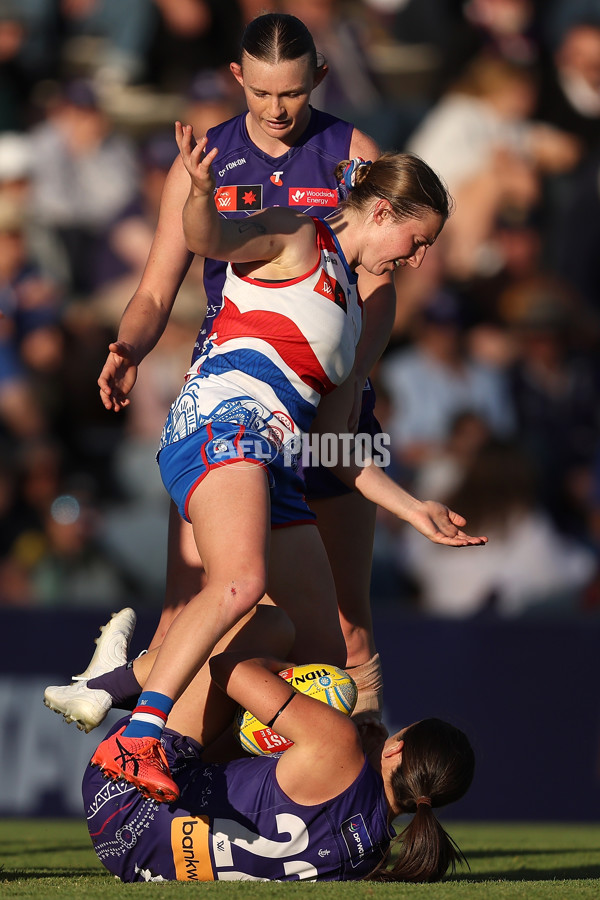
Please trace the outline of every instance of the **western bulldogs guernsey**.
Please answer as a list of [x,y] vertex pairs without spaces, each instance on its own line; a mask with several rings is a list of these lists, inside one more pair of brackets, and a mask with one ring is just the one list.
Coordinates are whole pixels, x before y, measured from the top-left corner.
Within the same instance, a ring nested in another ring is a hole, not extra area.
[[356,781],[338,797],[316,806],[294,804],[278,785],[275,771],[278,760],[266,757],[250,757],[223,764],[202,764],[200,745],[167,729],[162,736],[170,768],[181,793],[179,800],[169,806],[143,797],[133,786],[125,782],[106,782],[97,767],[87,766],[83,782],[83,797],[88,827],[97,856],[106,868],[124,881],[215,881],[219,880],[328,881],[361,879],[376,867],[396,833],[387,825],[387,808],[381,778],[366,761]]
[[[228,218],[240,218],[260,209],[276,206],[289,206],[323,219],[338,205],[337,183],[334,174],[335,167],[340,160],[349,158],[353,125],[311,107],[311,118],[307,128],[296,144],[280,157],[271,157],[256,147],[249,137],[246,127],[246,112],[208,130],[207,152],[214,147],[220,148],[213,166],[216,182],[215,203],[220,214]],[[212,328],[212,321],[222,306],[222,290],[225,278],[226,262],[207,259],[204,268],[204,284],[207,297],[206,317],[196,343],[193,360],[198,356],[204,341]]]
[[266,282],[238,274],[234,266],[228,264],[223,307],[214,320],[197,362],[190,368],[183,388],[170,409],[161,438],[159,453],[209,424],[218,423],[240,426],[292,458],[301,451],[299,439],[309,428],[321,397],[345,380],[351,369],[362,324],[362,307],[356,288],[356,277],[348,267],[337,240],[326,222],[315,219],[317,262],[306,275],[282,282]]

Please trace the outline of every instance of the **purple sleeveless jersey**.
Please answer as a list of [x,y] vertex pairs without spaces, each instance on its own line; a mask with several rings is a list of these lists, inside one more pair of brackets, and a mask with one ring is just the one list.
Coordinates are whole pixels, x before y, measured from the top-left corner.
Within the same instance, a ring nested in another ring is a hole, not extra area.
[[127,782],[106,782],[97,767],[88,766],[84,775],[83,798],[89,831],[97,856],[107,869],[125,881],[307,880],[330,881],[360,879],[370,872],[382,858],[396,832],[389,828],[382,779],[366,761],[356,781],[338,797],[317,806],[295,805],[279,787],[275,774],[277,758],[250,757],[220,765],[203,763],[198,743],[165,729],[163,740],[172,774],[182,793],[178,801],[168,806],[145,798]]
[[[311,118],[307,128],[296,144],[280,157],[271,157],[254,145],[247,132],[245,112],[209,130],[207,151],[217,146],[219,152],[213,166],[216,183],[215,201],[220,214],[228,218],[240,218],[260,209],[276,206],[288,206],[320,218],[326,218],[338,205],[337,183],[334,172],[339,161],[350,158],[350,146],[354,125],[311,107]],[[225,278],[226,262],[207,259],[204,266],[204,285],[207,297],[207,313],[195,344],[192,361],[198,358],[205,340],[212,328],[212,321],[222,307],[222,290]],[[351,489],[338,480],[329,469],[319,466],[306,466],[303,471],[307,499],[318,499],[350,493]],[[369,380],[363,392],[361,414],[356,433],[377,434],[381,429],[374,415],[375,393]]]
[[[256,147],[249,137],[246,126],[246,112],[208,130],[207,152],[216,147],[220,150],[212,168],[216,182],[215,203],[220,214],[227,218],[242,218],[260,209],[278,206],[287,206],[323,219],[338,206],[337,182],[334,173],[337,162],[349,158],[353,125],[311,107],[311,118],[307,128],[296,144],[280,157],[271,157]],[[212,321],[222,306],[222,293],[227,262],[206,259],[204,269],[204,284],[207,297],[207,313],[194,350],[193,362],[212,327]]]

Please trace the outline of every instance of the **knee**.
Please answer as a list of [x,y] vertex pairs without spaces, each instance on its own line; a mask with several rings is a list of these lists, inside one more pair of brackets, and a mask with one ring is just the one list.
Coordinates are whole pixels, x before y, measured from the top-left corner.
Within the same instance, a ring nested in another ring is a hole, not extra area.
[[259,573],[252,573],[230,579],[224,586],[224,600],[228,608],[234,613],[236,620],[255,608],[266,592],[266,578]]

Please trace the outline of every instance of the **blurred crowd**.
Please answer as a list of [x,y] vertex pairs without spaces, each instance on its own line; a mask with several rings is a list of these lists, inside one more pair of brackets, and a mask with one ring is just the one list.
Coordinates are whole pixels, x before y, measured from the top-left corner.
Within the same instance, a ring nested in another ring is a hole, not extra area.
[[466,553],[438,546],[380,514],[373,567],[373,603],[389,602],[426,615],[594,615],[600,611],[600,9],[600,0],[279,0],[0,0],[0,605],[35,607],[161,605],[165,571],[168,502],[153,458],[167,409],[180,386],[204,309],[200,259],[191,267],[164,336],[142,366],[130,407],[115,416],[103,410],[96,383],[121,314],[140,278],[155,226],[162,185],[177,151],[172,125],[178,117],[200,132],[242,110],[243,94],[229,72],[245,22],[267,9],[293,13],[306,22],[330,68],[312,104],[350,120],[388,149],[416,151],[443,176],[455,200],[456,210],[420,270],[397,270],[397,315],[391,341],[374,374],[381,427],[391,436],[391,475],[419,496],[442,500],[468,517],[469,532],[489,535],[489,546]]

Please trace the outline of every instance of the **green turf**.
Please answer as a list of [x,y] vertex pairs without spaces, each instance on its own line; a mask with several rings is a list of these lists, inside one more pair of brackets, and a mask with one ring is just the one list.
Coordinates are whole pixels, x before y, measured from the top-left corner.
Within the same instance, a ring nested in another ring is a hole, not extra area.
[[554,898],[600,898],[600,825],[470,824],[444,824],[469,858],[472,871],[463,870],[454,878],[437,885],[372,884],[356,882],[319,884],[303,883],[277,884],[273,883],[145,884],[124,885],[118,882],[100,866],[92,850],[84,823],[76,820],[33,820],[12,819],[0,821],[0,897],[68,898],[73,897],[104,900],[149,894],[172,897],[188,896],[199,891],[218,893],[219,900],[278,900],[284,895],[330,900],[397,900],[426,897],[435,900],[490,900]]

